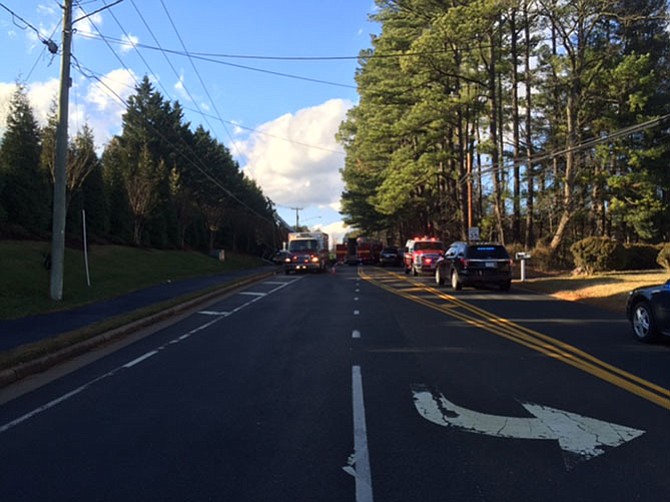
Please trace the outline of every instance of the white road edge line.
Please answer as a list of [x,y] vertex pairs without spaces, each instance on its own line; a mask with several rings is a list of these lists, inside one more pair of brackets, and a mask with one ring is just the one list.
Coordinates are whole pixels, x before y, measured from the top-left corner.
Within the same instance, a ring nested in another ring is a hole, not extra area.
[[153,351],[146,353],[143,355],[123,365],[123,368],[130,368],[151,357],[157,354],[158,354],[158,350],[153,350]]
[[373,502],[373,495],[368,447],[362,379],[361,370],[360,366],[356,365],[352,367],[352,389],[353,411],[354,441],[354,446],[353,463],[355,475],[356,493],[356,502]]
[[[129,368],[145,359],[154,355],[165,346],[165,345],[140,357],[90,381],[79,387],[23,415],[12,421],[0,426],[0,434],[1,434],[26,421],[41,413],[42,413],[80,393],[92,385],[100,381],[113,376],[120,370],[124,368]],[[177,343],[186,339],[197,332],[203,330],[228,316],[216,316],[215,318],[204,324],[182,335],[167,344]],[[297,278],[291,281],[286,282],[268,292],[267,295],[274,293],[293,283],[303,278]],[[263,297],[257,297],[244,305],[234,310],[236,312],[262,298]]]

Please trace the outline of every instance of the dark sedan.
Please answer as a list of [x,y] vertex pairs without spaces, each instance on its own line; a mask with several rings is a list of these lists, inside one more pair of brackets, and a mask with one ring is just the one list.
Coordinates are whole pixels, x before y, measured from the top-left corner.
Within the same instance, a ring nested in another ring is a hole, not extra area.
[[670,279],[664,284],[638,288],[630,293],[627,301],[626,314],[631,323],[634,335],[642,342],[652,342],[658,339],[660,335],[670,335]]
[[392,266],[399,266],[401,262],[401,257],[399,253],[397,248],[393,247],[386,247],[381,251],[379,259],[379,263],[383,266],[389,265]]

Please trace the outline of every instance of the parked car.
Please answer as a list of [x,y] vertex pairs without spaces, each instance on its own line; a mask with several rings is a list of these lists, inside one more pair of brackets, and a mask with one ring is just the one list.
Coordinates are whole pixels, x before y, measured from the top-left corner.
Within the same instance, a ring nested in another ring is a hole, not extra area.
[[401,256],[399,253],[397,248],[393,247],[384,247],[380,253],[379,260],[380,265],[383,266],[389,265],[392,266],[399,266],[401,262]]
[[670,279],[663,284],[638,288],[629,293],[626,308],[626,315],[631,324],[633,332],[638,340],[649,343],[656,340],[662,335],[670,335]]
[[495,285],[505,292],[511,288],[511,267],[512,261],[507,251],[503,245],[496,243],[479,243],[453,242],[442,257],[438,260],[435,271],[435,280],[438,285],[444,285],[448,279],[453,289],[460,290],[464,286],[474,286]]

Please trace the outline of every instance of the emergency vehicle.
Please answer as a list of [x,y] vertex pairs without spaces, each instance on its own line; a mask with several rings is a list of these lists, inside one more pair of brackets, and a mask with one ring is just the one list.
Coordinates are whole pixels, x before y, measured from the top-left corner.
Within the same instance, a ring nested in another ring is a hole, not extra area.
[[329,259],[329,253],[328,234],[321,232],[295,232],[288,234],[288,245],[287,250],[290,254],[286,257],[284,267],[286,273],[302,271],[315,271],[320,272],[326,269]]
[[336,244],[336,248],[335,252],[336,256],[336,262],[339,263],[343,263],[346,261],[347,257],[347,248],[348,250],[347,244]]
[[407,240],[404,251],[403,259],[405,274],[411,273],[415,276],[428,273],[434,274],[437,261],[444,253],[444,246],[443,242],[433,237],[416,237]]
[[352,238],[348,238],[347,248],[347,262],[349,265],[362,264],[376,264],[379,260],[380,253],[383,247],[380,242],[364,237]]

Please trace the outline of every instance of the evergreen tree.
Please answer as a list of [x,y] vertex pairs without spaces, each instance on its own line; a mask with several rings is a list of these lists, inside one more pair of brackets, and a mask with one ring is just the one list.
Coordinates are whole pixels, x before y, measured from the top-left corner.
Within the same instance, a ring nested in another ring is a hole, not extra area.
[[18,84],[11,98],[6,130],[0,148],[0,176],[2,188],[0,200],[8,221],[30,232],[39,234],[49,229],[52,196],[49,192],[47,183],[40,169],[40,142],[39,129],[23,85]]
[[123,165],[126,160],[118,138],[113,138],[106,147],[102,157],[102,166],[107,204],[109,211],[109,235],[112,241],[123,244],[132,242],[133,217],[126,188]]

